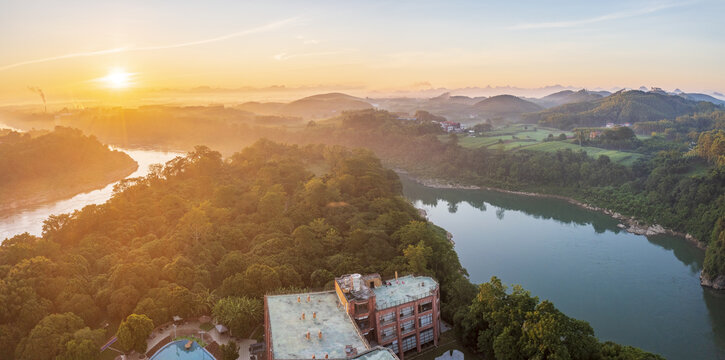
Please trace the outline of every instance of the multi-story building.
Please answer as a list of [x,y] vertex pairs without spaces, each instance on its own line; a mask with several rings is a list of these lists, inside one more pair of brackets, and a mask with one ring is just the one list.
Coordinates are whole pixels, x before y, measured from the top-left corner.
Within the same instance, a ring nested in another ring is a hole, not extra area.
[[335,289],[340,301],[354,320],[361,332],[369,342],[389,348],[398,355],[400,359],[404,359],[405,353],[410,351],[420,352],[423,346],[430,344],[437,345],[440,332],[440,297],[438,283],[430,277],[410,275],[383,282],[378,274],[365,275],[353,274],[335,278]]
[[335,278],[335,291],[271,296],[265,296],[265,328],[267,360],[320,359],[340,359],[389,360],[404,359],[406,352],[418,352],[428,344],[437,345],[440,329],[440,305],[438,284],[430,277],[406,276],[383,282],[378,274],[365,275],[353,274]]

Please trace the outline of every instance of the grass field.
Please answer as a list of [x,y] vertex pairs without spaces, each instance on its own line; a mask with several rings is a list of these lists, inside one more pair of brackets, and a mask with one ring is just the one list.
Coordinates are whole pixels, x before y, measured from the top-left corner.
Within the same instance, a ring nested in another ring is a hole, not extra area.
[[[459,136],[459,145],[468,148],[477,148],[484,147],[506,151],[529,150],[533,151],[554,152],[560,150],[570,149],[574,151],[584,150],[592,158],[597,158],[601,155],[607,155],[612,161],[629,166],[643,155],[624,151],[610,150],[587,146],[581,147],[573,143],[572,140],[543,142],[550,134],[557,139],[562,132],[568,137],[574,136],[573,132],[564,131],[557,129],[541,127],[530,125],[512,125],[489,132],[486,137]],[[442,135],[438,138],[445,143],[449,140],[448,135]]]
[[525,147],[524,149],[535,151],[554,152],[559,150],[570,149],[574,151],[584,150],[590,157],[597,158],[601,155],[606,155],[614,162],[629,166],[642,156],[641,154],[615,150],[610,150],[593,147],[586,147],[588,146],[580,147],[579,145],[567,142],[557,141],[552,142],[544,142]]

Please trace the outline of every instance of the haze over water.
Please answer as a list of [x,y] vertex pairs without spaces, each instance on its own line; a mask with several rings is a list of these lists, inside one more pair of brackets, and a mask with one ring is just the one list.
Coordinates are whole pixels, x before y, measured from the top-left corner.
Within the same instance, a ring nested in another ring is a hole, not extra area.
[[[43,222],[48,216],[69,213],[81,209],[87,205],[104,203],[113,195],[113,187],[119,182],[114,182],[100,189],[78,194],[68,199],[35,206],[19,210],[15,209],[6,213],[0,213],[0,241],[12,236],[26,232],[35,235],[40,236],[42,232]],[[134,149],[124,149],[116,148],[126,153],[138,163],[138,169],[126,178],[140,177],[148,174],[149,166],[153,164],[164,163],[183,153]]]
[[427,188],[403,178],[404,194],[418,208],[425,209],[430,221],[452,233],[456,251],[474,283],[486,282],[493,276],[499,277],[506,285],[520,284],[541,300],[550,299],[557,308],[569,316],[590,322],[598,338],[639,347],[662,355],[669,359],[725,359],[725,294],[700,287],[699,279],[704,253],[682,239],[670,236],[646,237],[625,232],[616,227],[617,221],[606,215],[582,209],[560,200],[527,197],[488,191],[439,189]]

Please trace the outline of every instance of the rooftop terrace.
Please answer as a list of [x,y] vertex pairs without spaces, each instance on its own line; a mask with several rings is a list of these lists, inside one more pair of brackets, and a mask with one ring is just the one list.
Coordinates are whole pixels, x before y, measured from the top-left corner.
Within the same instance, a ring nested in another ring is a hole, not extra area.
[[[333,291],[316,293],[270,296],[266,298],[268,308],[273,357],[275,359],[311,359],[313,355],[318,359],[324,359],[327,353],[331,359],[347,359],[346,346],[350,345],[360,353],[368,349],[368,345],[362,338],[357,328],[343,308],[339,307],[337,294]],[[369,360],[383,360],[375,357]],[[309,294],[310,302],[306,302]],[[308,331],[310,335],[309,341],[307,337]],[[301,320],[304,312],[305,319]],[[322,339],[318,336],[322,332]]]
[[437,282],[431,278],[426,276],[419,276],[407,275],[409,276],[399,277],[397,281],[393,279],[383,282],[383,286],[377,287],[373,289],[376,296],[376,309],[379,310],[390,308],[404,303],[420,299],[432,295],[438,286]]

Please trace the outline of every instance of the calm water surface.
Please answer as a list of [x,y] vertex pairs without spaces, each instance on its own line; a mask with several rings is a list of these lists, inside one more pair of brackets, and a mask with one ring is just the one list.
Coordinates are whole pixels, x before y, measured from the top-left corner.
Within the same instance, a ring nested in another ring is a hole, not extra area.
[[[112,183],[103,188],[76,195],[71,198],[55,202],[38,205],[7,213],[0,213],[0,241],[18,234],[26,232],[35,235],[41,235],[43,222],[49,215],[68,213],[81,209],[87,205],[104,203],[111,197],[115,183]],[[184,153],[148,150],[125,149],[115,149],[124,151],[138,163],[138,169],[128,177],[138,177],[148,175],[149,165],[165,162]]]
[[663,236],[647,237],[628,233],[619,229],[616,220],[602,214],[582,209],[560,200],[535,198],[482,190],[431,189],[402,178],[405,196],[418,207],[426,210],[431,221],[452,233],[459,258],[475,283],[485,282],[495,275],[507,284],[519,284],[541,299],[548,299],[569,316],[588,321],[599,338],[639,347],[662,355],[670,359],[725,359],[725,294],[702,288],[698,282],[705,253],[677,237]]

